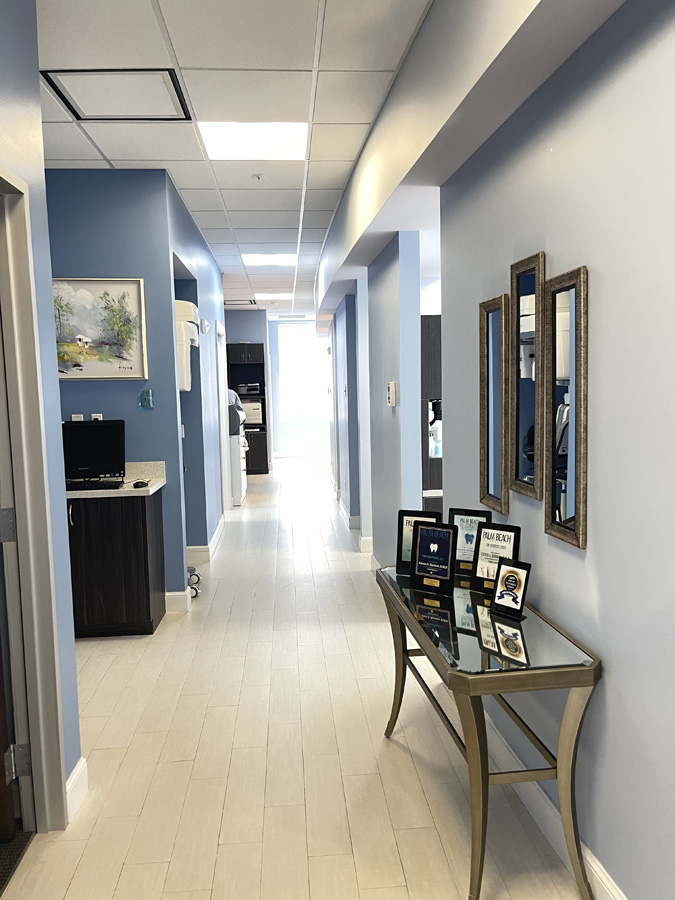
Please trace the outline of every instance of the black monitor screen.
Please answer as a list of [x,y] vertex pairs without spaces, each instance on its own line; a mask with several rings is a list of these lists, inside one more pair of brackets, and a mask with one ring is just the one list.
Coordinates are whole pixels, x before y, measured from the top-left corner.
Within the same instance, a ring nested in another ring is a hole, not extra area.
[[123,477],[125,473],[125,420],[86,421],[63,422],[63,436],[65,469],[66,479],[110,477]]

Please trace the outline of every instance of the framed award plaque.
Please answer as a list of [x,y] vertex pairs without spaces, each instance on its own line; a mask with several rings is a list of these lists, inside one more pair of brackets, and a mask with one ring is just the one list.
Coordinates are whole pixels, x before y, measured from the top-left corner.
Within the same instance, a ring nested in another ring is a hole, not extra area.
[[417,601],[415,609],[415,617],[434,644],[446,658],[450,657],[456,662],[459,658],[459,650],[453,612],[452,608],[438,608],[438,602],[414,591],[414,599],[423,598],[421,603]]
[[397,548],[396,571],[397,575],[410,575],[410,568],[414,522],[419,521],[426,523],[442,523],[442,514],[437,512],[417,510],[407,510],[401,509],[398,514]]
[[478,528],[474,561],[474,571],[472,577],[472,589],[482,592],[492,594],[495,588],[498,564],[502,557],[513,560],[517,560],[519,554],[520,526],[485,524],[480,524]]
[[513,559],[502,558],[499,562],[495,579],[495,589],[492,608],[495,614],[519,620],[523,618],[523,609],[531,564]]
[[493,616],[494,631],[497,639],[498,647],[497,652],[502,658],[519,665],[529,666],[529,659],[527,653],[522,626],[519,622],[501,617]]
[[427,593],[442,594],[448,596],[452,595],[454,571],[454,554],[457,530],[455,525],[432,524],[416,521],[413,527],[413,536],[410,577],[411,588]]
[[478,527],[481,523],[492,524],[492,515],[491,511],[454,508],[450,508],[448,514],[448,523],[458,527],[455,574],[469,579],[473,571],[473,567]]
[[473,609],[476,632],[478,639],[478,643],[482,650],[494,655],[499,653],[497,638],[493,627],[493,623],[489,608],[479,602],[473,601]]

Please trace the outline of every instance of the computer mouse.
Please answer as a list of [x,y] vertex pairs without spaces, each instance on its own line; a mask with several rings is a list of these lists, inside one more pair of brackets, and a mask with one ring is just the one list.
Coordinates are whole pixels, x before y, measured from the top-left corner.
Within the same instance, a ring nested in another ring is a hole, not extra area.
[[149,483],[148,481],[139,480],[139,481],[134,482],[133,487],[134,488],[136,489],[143,488],[147,487]]

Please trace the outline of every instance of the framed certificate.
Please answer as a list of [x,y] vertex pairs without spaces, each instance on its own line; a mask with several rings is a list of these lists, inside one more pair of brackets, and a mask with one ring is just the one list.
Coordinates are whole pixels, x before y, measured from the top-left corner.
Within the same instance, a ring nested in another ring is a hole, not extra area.
[[514,560],[518,558],[519,552],[520,526],[485,524],[480,524],[478,527],[472,584],[473,589],[485,593],[493,594],[499,560],[503,557]]
[[473,608],[475,626],[479,644],[482,650],[494,655],[499,653],[497,638],[493,627],[493,623],[489,608],[478,602],[474,601]]
[[442,594],[448,596],[452,594],[454,555],[456,540],[456,526],[433,524],[416,521],[413,527],[413,539],[410,578],[411,587],[422,592]]
[[498,654],[503,658],[517,664],[527,666],[529,662],[521,623],[511,620],[495,616],[493,619],[493,623],[498,645]]
[[410,575],[410,568],[414,523],[418,521],[429,523],[442,523],[442,514],[430,511],[406,510],[401,509],[398,513],[397,548],[396,571],[397,575]]
[[496,615],[501,615],[518,620],[523,619],[523,609],[531,564],[513,559],[502,558],[499,562],[495,579],[496,583],[493,601],[493,610]]
[[473,566],[478,526],[483,523],[492,524],[492,515],[491,511],[454,508],[450,508],[448,514],[448,523],[456,525],[458,529],[455,570],[457,575],[472,576]]

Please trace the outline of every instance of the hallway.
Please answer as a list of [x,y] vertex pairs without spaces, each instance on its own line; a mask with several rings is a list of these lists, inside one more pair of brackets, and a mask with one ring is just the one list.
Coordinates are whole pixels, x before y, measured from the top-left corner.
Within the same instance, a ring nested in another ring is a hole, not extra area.
[[[409,680],[400,723],[390,741],[382,737],[390,706],[393,667],[390,628],[368,557],[355,551],[321,465],[313,460],[276,460],[274,475],[252,477],[246,507],[227,513],[224,533],[213,559],[202,567],[202,592],[188,614],[167,614],[154,636],[77,642],[83,756],[88,759],[90,791],[68,830],[35,837],[3,900],[352,900],[465,900],[468,881],[468,785],[464,762],[437,722],[417,685]],[[493,787],[483,900],[575,900],[579,897],[572,879],[510,787]]]

